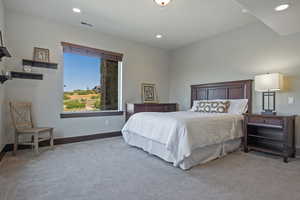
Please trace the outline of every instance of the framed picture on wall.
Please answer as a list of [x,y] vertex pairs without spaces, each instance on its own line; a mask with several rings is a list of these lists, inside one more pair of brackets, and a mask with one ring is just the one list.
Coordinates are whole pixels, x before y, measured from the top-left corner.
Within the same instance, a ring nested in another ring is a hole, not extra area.
[[40,48],[36,47],[34,47],[34,54],[33,58],[34,56],[33,60],[35,61],[46,62],[50,62],[50,54],[49,49]]
[[158,103],[158,97],[156,89],[156,85],[155,84],[143,83],[142,84],[142,102],[145,103]]

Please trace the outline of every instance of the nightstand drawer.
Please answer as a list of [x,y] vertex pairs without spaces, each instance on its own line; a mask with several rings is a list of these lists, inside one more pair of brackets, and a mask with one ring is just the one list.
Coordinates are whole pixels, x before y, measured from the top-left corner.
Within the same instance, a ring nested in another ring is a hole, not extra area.
[[253,123],[264,124],[265,120],[265,119],[261,117],[251,116],[250,116],[248,120],[250,122],[248,123]]
[[248,120],[249,120],[249,124],[250,123],[265,124],[274,125],[282,126],[283,124],[283,120],[281,119],[269,117],[264,117],[254,116],[250,116]]
[[267,124],[274,125],[283,125],[283,120],[281,119],[272,118],[268,118],[266,119],[265,120],[266,125]]

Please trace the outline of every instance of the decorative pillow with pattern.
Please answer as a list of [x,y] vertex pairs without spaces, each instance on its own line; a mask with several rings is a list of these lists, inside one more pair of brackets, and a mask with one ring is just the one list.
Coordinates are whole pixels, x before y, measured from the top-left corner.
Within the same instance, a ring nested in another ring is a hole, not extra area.
[[196,107],[196,112],[214,113],[228,113],[229,105],[230,107],[230,102],[228,101],[202,101],[197,103],[199,104]]

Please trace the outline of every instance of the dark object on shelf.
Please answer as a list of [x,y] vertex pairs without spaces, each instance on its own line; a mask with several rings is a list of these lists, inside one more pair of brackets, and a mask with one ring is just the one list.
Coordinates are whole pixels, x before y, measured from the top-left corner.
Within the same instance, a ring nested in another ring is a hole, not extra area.
[[43,80],[43,74],[32,73],[22,72],[18,72],[13,71],[9,72],[11,73],[11,78],[27,79],[42,80]]
[[246,153],[250,150],[254,150],[262,152],[269,153],[277,155],[282,156],[284,162],[288,162],[288,157],[295,157],[296,150],[295,147],[295,115],[277,116],[268,115],[252,114],[244,114],[245,118],[244,123],[244,150]]
[[127,103],[126,106],[126,121],[134,114],[140,112],[173,112],[177,111],[177,104],[175,103]]
[[1,45],[0,50],[0,61],[1,61],[3,57],[11,57],[11,56],[6,47],[2,47]]
[[2,84],[8,80],[12,79],[11,78],[10,73],[8,72],[4,73],[3,69],[2,71],[2,74],[0,76],[0,83]]
[[0,61],[1,61],[3,57],[11,57],[11,56],[7,48],[5,47],[4,46],[2,37],[2,33],[0,30]]
[[9,80],[9,76],[5,75],[0,75],[0,81],[2,85],[5,81]]
[[44,62],[31,60],[23,59],[22,62],[23,66],[28,65],[33,67],[46,68],[53,69],[57,69],[58,64],[56,63]]

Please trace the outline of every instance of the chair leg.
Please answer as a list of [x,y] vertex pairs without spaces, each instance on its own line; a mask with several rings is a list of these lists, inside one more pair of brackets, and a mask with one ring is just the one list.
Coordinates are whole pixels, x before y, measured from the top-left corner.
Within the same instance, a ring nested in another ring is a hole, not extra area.
[[18,134],[19,133],[15,132],[15,138],[13,150],[13,155],[15,155],[15,157],[18,149]]
[[53,129],[51,129],[50,134],[50,144],[52,151],[54,148],[54,138]]
[[38,142],[39,139],[38,138],[39,134],[37,133],[35,133],[34,136],[34,149],[36,154],[40,153],[39,152],[39,140]]

